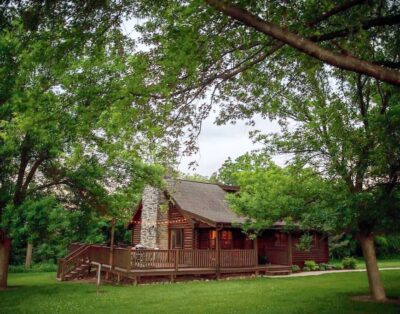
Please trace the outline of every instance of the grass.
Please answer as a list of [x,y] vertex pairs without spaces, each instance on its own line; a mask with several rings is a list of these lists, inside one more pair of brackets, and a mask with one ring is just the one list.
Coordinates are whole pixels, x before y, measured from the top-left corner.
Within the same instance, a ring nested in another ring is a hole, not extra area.
[[[396,267],[400,267],[400,258],[392,258],[388,259],[383,259],[378,261],[378,264],[379,268]],[[364,259],[360,258],[357,258],[357,269],[365,269],[365,263]],[[342,264],[341,260],[332,260],[328,263],[330,264],[335,265],[340,265]]]
[[[286,278],[265,278],[201,282],[188,282],[184,283],[132,286],[101,286],[101,295],[97,297],[95,285],[86,283],[72,282],[56,282],[54,273],[30,273],[10,274],[9,283],[10,289],[0,292],[0,312],[5,313],[136,313],[364,313],[400,313],[400,306],[392,304],[382,304],[351,301],[350,296],[368,294],[366,273],[353,273],[328,274],[321,276]],[[382,277],[389,296],[394,297],[400,296],[400,271],[396,270],[382,271]]]

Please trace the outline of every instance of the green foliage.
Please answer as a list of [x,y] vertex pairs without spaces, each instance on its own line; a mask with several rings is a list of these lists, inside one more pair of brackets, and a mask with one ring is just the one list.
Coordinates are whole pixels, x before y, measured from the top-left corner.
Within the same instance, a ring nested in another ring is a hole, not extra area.
[[229,157],[218,170],[218,171],[211,176],[213,180],[224,184],[231,185],[239,185],[238,178],[239,173],[247,171],[254,171],[264,169],[270,165],[271,161],[269,157],[261,153],[253,152],[251,153],[246,153],[238,157],[233,161]]
[[9,273],[34,273],[49,272],[53,272],[57,271],[57,264],[53,263],[42,263],[38,264],[34,264],[30,267],[26,267],[23,265],[10,265],[9,268]]
[[342,261],[342,265],[344,269],[356,269],[357,265],[357,260],[353,257],[345,257]]
[[183,173],[179,173],[178,175],[179,179],[187,180],[191,181],[202,182],[210,182],[210,178],[209,178],[206,176],[201,175],[196,173],[189,174]]
[[303,233],[299,239],[299,242],[295,244],[296,249],[300,251],[310,251],[312,247],[313,241],[313,236],[307,233],[304,233],[304,235]]
[[319,263],[321,264],[318,264],[318,270],[323,271],[329,270],[328,264],[323,263]]
[[333,236],[329,237],[329,250],[330,258],[333,259],[342,259],[347,256],[352,256],[356,255],[357,251],[357,243],[353,238],[351,235],[343,234]]
[[[270,227],[277,221],[284,221],[288,230],[295,228],[300,224],[304,228],[313,228],[318,230],[331,231],[336,228],[336,224],[342,222],[338,210],[345,201],[343,187],[339,184],[335,185],[320,176],[310,168],[300,168],[295,165],[282,168],[270,163],[267,168],[253,171],[244,171],[237,174],[238,183],[240,187],[240,192],[226,196],[231,207],[239,213],[255,220],[249,220],[244,228],[257,230]],[[306,235],[303,240],[309,240]]]
[[302,268],[302,271],[307,272],[311,270],[309,267],[305,266]]
[[400,254],[400,236],[395,234],[396,235],[377,236],[376,235],[374,239],[376,248],[377,256],[381,258],[387,258],[393,256],[399,256]]
[[[179,140],[175,135],[181,131],[179,126],[171,127],[174,114],[167,103],[152,107],[143,97],[139,96],[142,67],[133,56],[135,42],[123,34],[122,22],[132,10],[115,1],[85,1],[53,2],[39,4],[34,1],[5,3],[0,13],[0,217],[0,228],[4,228],[13,239],[12,263],[23,263],[27,241],[33,242],[33,261],[38,262],[54,262],[57,257],[65,256],[69,242],[82,241],[103,243],[109,240],[109,218],[114,217],[127,222],[146,182],[161,187],[164,168],[161,164],[173,163]],[[126,243],[128,236],[124,224],[118,223],[117,241]]]
[[[83,207],[75,210],[66,210],[55,197],[48,196],[34,200],[25,201],[20,207],[7,206],[3,214],[3,223],[12,238],[13,247],[10,260],[11,264],[18,265],[24,263],[26,251],[26,246],[28,241],[33,244],[33,261],[36,263],[56,263],[57,259],[63,257],[67,254],[69,244],[75,242],[106,244],[110,242],[110,219],[102,216],[88,208]],[[115,244],[130,244],[130,232],[126,228],[126,219],[117,220],[115,231]]]
[[[304,267],[308,268],[310,270],[314,271],[319,269],[319,267],[315,261],[309,260],[304,262]],[[304,271],[304,268],[303,269]]]
[[293,273],[296,273],[301,271],[301,268],[297,265],[292,265],[291,268]]

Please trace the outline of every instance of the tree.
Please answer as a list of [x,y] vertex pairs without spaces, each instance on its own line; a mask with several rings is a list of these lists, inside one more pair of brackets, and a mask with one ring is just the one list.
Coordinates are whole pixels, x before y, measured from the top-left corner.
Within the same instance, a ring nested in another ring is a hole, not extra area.
[[[251,123],[255,114],[279,121],[282,133],[264,137],[269,153],[293,153],[299,162],[311,166],[328,178],[341,178],[355,201],[352,211],[357,218],[349,229],[363,246],[372,296],[383,301],[386,297],[380,282],[373,250],[373,235],[377,232],[390,231],[391,222],[398,221],[397,203],[399,146],[398,117],[399,96],[397,87],[385,83],[399,85],[399,75],[396,69],[399,55],[399,8],[394,1],[367,2],[361,1],[342,1],[335,5],[327,1],[310,2],[306,1],[265,2],[236,1],[232,4],[218,1],[171,1],[163,4],[138,1],[135,13],[145,19],[138,29],[150,50],[145,54],[152,71],[145,74],[150,101],[164,98],[173,106],[180,108],[180,115],[191,127],[192,134],[189,143],[194,143],[202,122],[214,105],[218,105],[220,113],[216,123],[224,123],[244,119]],[[151,80],[153,71],[161,73],[157,80]]]
[[[0,220],[7,205],[17,211],[23,210],[27,202],[36,200],[44,195],[56,195],[60,201],[68,206],[84,205],[101,212],[122,210],[133,201],[129,196],[138,192],[145,181],[159,181],[161,167],[149,166],[149,162],[163,162],[172,158],[178,139],[171,135],[180,129],[170,127],[174,118],[168,106],[151,107],[145,100],[135,95],[141,75],[141,60],[133,56],[134,42],[122,34],[121,27],[122,20],[127,12],[119,1],[94,3],[90,1],[48,2],[28,1],[4,4],[1,13],[0,46],[0,70],[1,76],[0,91]],[[0,260],[0,289],[5,287],[7,261]],[[1,236],[0,251],[6,249]]]
[[[340,220],[336,230],[349,233],[360,242],[367,267],[371,293],[375,300],[385,300],[386,298],[377,267],[374,245],[374,234],[389,234],[396,231],[396,225],[400,219],[399,187],[400,153],[398,144],[400,140],[399,117],[399,90],[382,85],[366,77],[355,75],[348,76],[322,68],[316,67],[309,70],[308,74],[304,75],[301,84],[276,100],[279,106],[274,103],[264,104],[263,112],[279,118],[283,127],[281,134],[257,135],[258,140],[265,142],[267,154],[284,153],[294,153],[296,163],[312,167],[332,183],[332,187],[340,185],[341,189],[346,191],[345,202],[339,209],[339,217],[347,218],[344,221]],[[291,122],[291,127],[287,126]]]
[[237,177],[241,172],[246,171],[254,171],[260,169],[264,169],[268,167],[271,163],[271,158],[263,153],[252,152],[250,153],[246,153],[238,157],[234,161],[229,157],[224,161],[223,165],[219,168],[217,172],[212,175],[212,179],[217,182],[229,185],[238,185],[238,181]]
[[338,180],[327,180],[311,168],[302,167],[298,165],[292,165],[282,168],[271,162],[267,167],[251,169],[237,172],[234,175],[241,190],[237,193],[228,195],[228,202],[233,209],[248,218],[243,228],[249,232],[258,232],[271,227],[278,221],[285,221],[285,227],[288,231],[294,228],[300,228],[304,230],[316,229],[330,233],[342,228],[349,223],[349,217],[341,215],[342,207],[348,207],[351,203],[345,188]]

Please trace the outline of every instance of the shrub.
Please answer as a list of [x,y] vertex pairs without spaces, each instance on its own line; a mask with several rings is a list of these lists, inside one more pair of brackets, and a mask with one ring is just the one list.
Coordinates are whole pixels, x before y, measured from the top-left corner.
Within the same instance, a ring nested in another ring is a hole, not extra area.
[[292,272],[297,273],[298,271],[299,273],[301,269],[300,268],[298,265],[292,265],[291,269],[292,267]]
[[376,252],[377,256],[381,258],[385,258],[389,257],[398,256],[400,252],[400,235],[387,235],[383,236],[375,236],[374,243],[375,241]]
[[328,265],[323,263],[322,263],[318,265],[318,269],[321,271],[325,271],[328,270]]
[[302,270],[305,272],[311,271],[310,270],[310,268],[306,266],[304,266]]
[[327,271],[328,270],[334,270],[335,269],[335,265],[328,264],[324,264]]
[[342,261],[342,265],[344,269],[356,269],[357,261],[354,257],[345,257]]
[[333,269],[336,270],[343,270],[343,266],[341,265],[333,265]]
[[329,250],[330,258],[333,259],[343,259],[344,257],[353,255],[357,254],[357,242],[349,235],[335,235],[337,236],[333,236],[329,237]]
[[25,267],[25,265],[10,265],[9,268],[9,273],[19,273],[38,272],[54,272],[58,269],[56,264],[44,263],[40,263],[42,264],[33,264],[32,267]]
[[311,260],[309,261],[305,261],[304,266],[310,269],[311,270],[318,270],[318,266],[315,261],[311,261]]

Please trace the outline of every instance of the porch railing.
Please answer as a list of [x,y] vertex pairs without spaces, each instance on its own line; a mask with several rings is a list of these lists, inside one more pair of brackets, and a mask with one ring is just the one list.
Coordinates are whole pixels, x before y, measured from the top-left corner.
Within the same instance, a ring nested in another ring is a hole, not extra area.
[[210,250],[192,249],[170,250],[155,250],[151,249],[137,250],[133,250],[129,248],[114,247],[112,259],[110,257],[111,251],[109,246],[95,245],[75,245],[71,248],[75,250],[64,259],[60,260],[59,267],[59,277],[63,277],[80,263],[86,260],[108,266],[114,268],[122,269],[128,271],[133,270],[156,269],[190,269],[213,268],[217,269],[222,268],[238,268],[253,267],[258,265],[258,259],[256,250],[243,250],[239,249],[225,250]]

